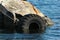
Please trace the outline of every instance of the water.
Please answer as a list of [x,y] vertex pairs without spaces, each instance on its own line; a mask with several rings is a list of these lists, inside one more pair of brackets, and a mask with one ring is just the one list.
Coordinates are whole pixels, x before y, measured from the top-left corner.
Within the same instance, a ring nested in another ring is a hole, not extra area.
[[[27,0],[30,2],[39,9],[41,9],[39,10],[50,18],[52,19],[52,22],[53,20],[55,24],[53,26],[47,27],[46,31],[44,32],[46,33],[40,34],[29,34],[31,35],[27,34],[16,34],[18,33],[10,34],[0,34],[0,39],[3,40],[9,40],[7,39],[14,40],[18,40],[16,39],[20,40],[25,40],[23,39],[30,40],[60,40],[60,0]],[[21,39],[19,39],[19,38],[20,38]]]

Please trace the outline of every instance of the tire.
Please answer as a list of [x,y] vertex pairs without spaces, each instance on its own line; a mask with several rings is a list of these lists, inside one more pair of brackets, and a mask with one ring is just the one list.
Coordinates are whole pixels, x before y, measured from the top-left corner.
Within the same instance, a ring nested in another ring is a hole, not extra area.
[[46,25],[45,27],[45,22],[44,21],[40,16],[33,14],[28,14],[30,15],[26,15],[21,18],[18,24],[17,28],[17,32],[20,33],[29,33],[27,34],[36,33],[42,33],[45,29]]
[[[13,20],[12,20],[6,16],[1,12],[0,13],[0,33],[13,33],[15,29],[14,25]],[[12,17],[14,16],[9,12],[7,12],[8,15]]]
[[3,28],[3,26],[4,24],[3,25],[4,16],[0,11],[0,30],[4,29]]
[[[4,26],[5,32],[3,33],[14,33],[15,27],[14,21],[8,17],[6,16],[4,16]],[[7,14],[9,16],[12,18],[13,18],[13,14],[12,13],[8,11]]]

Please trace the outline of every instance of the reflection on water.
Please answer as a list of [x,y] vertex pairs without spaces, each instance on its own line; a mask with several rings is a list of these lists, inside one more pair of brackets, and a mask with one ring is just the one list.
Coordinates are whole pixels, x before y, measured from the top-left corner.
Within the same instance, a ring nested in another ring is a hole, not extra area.
[[29,1],[42,11],[42,12],[53,20],[55,24],[51,27],[48,27],[45,32],[46,33],[40,34],[29,34],[31,35],[27,34],[19,34],[15,33],[11,34],[0,34],[0,39],[2,40],[3,37],[3,40],[5,39],[6,40],[10,40],[8,39],[13,40],[18,40],[16,39],[21,40],[19,39],[24,40],[24,39],[29,40],[60,40],[60,4],[59,6],[60,0],[38,0],[40,1],[36,0],[34,1],[32,0],[27,0]]
[[42,35],[38,34],[20,34],[14,33],[16,34],[2,34],[0,35],[0,39],[7,40],[37,40],[35,39],[43,40]]

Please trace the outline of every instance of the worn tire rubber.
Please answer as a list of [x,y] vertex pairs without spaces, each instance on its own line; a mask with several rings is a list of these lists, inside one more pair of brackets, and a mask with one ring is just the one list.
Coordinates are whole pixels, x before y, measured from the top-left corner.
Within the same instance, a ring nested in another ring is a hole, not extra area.
[[[2,14],[4,13],[0,12],[0,33],[13,33],[15,28],[13,22],[13,20],[12,20],[6,16]],[[8,12],[7,14],[12,17],[12,14]]]
[[3,29],[4,23],[3,25],[4,16],[0,11],[0,29]]
[[[8,17],[6,16],[4,16],[4,23],[5,33],[14,33],[15,28],[14,21]],[[9,16],[12,18],[13,18],[13,14],[12,13],[8,11],[7,14]]]
[[[26,15],[21,18],[18,24],[17,29],[18,34],[19,33],[23,33],[27,34],[28,32],[28,34],[32,33],[42,33],[45,29],[46,25],[45,27],[45,22],[44,21],[40,16],[33,14],[28,14],[30,15]],[[36,31],[37,32],[35,32],[35,31]]]

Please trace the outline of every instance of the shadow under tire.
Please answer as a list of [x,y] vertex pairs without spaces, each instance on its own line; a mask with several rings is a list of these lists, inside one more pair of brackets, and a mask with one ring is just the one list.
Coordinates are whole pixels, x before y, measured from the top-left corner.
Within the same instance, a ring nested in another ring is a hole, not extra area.
[[44,21],[40,16],[33,14],[30,14],[23,16],[20,20],[18,24],[19,24],[17,28],[17,32],[20,33],[30,34],[35,33],[42,33],[45,29],[46,25],[45,27],[45,22]]

